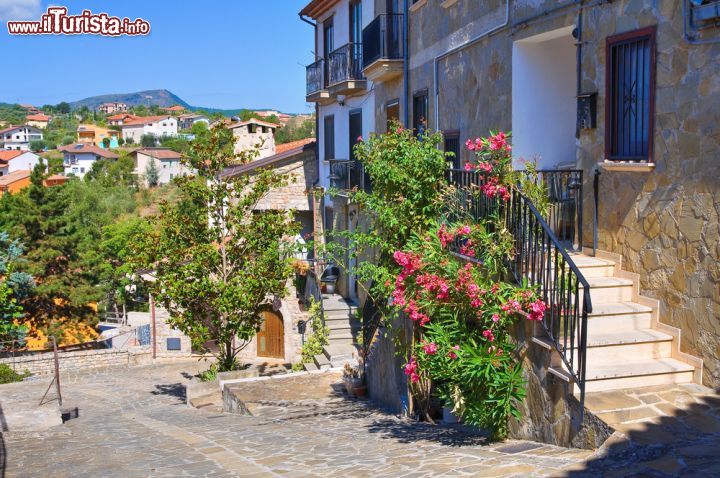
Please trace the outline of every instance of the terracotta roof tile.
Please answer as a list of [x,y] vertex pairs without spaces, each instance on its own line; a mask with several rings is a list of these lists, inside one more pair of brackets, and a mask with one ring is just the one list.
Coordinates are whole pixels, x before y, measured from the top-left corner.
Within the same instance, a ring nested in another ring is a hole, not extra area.
[[2,161],[6,162],[11,160],[25,153],[27,151],[13,150],[0,150],[0,161]]
[[32,121],[48,121],[51,119],[50,116],[40,113],[37,114],[27,115],[25,120]]
[[291,142],[279,145],[276,146],[275,150],[275,154],[281,154],[292,149],[300,147],[315,142],[315,138],[307,138],[300,140]]
[[110,159],[116,159],[120,156],[116,154],[99,147],[90,144],[84,143],[76,143],[70,145],[58,147],[58,151],[72,153],[90,153],[95,154],[102,157]]
[[0,176],[0,187],[7,186],[17,181],[28,178],[31,174],[31,170],[17,170],[3,176]]
[[154,158],[159,159],[181,159],[181,154],[175,151],[168,148],[145,148],[134,151],[133,154],[140,153],[145,154]]
[[130,121],[124,122],[125,123],[121,126],[140,125],[156,122],[165,119],[172,118],[172,116],[166,115],[162,115],[160,116],[156,116],[138,117]]

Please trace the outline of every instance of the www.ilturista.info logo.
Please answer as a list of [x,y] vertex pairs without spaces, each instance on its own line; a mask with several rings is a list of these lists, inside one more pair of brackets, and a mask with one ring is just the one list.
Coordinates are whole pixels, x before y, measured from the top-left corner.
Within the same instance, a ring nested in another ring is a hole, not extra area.
[[49,7],[39,21],[7,21],[8,32],[13,35],[45,35],[49,34],[64,35],[89,34],[108,36],[137,35],[147,35],[150,31],[150,23],[140,18],[133,20],[111,16],[105,13],[94,14],[89,10],[84,10],[80,15],[67,15],[67,7]]

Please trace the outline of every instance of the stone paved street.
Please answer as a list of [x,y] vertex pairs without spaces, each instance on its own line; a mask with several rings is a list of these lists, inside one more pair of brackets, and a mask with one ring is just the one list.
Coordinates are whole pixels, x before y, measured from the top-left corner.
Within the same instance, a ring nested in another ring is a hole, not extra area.
[[[516,441],[489,445],[480,437],[453,429],[408,422],[372,409],[366,402],[335,398],[313,402],[311,408],[318,413],[279,413],[277,409],[267,416],[240,416],[190,408],[185,404],[183,383],[204,364],[189,362],[97,372],[63,378],[64,404],[80,407],[80,417],[44,432],[3,434],[3,459],[6,477],[62,477],[289,476],[405,476],[602,476],[605,470],[611,470],[607,476],[626,476],[621,471],[631,465],[635,476],[672,476],[639,462],[659,460],[657,454],[640,452],[620,439],[611,443],[608,449],[618,451],[617,459],[588,451],[572,450]],[[44,379],[28,383],[0,386],[0,401],[12,395],[41,396],[48,381]],[[717,454],[705,461],[708,477],[720,472]],[[702,434],[704,448],[718,435]],[[695,436],[682,446],[692,446]],[[587,462],[594,468],[587,472]]]

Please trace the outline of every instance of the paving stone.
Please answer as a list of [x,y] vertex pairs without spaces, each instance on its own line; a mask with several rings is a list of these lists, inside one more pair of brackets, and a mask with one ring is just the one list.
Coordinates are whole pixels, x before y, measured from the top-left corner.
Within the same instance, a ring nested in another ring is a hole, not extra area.
[[593,411],[614,410],[634,407],[642,405],[641,401],[633,397],[622,391],[615,391],[611,392],[605,392],[589,393],[585,398],[585,406]]
[[649,407],[636,408],[624,409],[611,412],[598,413],[597,416],[604,421],[612,426],[626,422],[649,418],[660,415],[658,412]]

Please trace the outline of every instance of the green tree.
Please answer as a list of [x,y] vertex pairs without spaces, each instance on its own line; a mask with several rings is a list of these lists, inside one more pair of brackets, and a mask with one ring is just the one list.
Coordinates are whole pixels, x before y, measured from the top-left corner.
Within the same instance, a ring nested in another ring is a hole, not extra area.
[[208,131],[208,124],[203,121],[199,121],[194,123],[190,129],[191,134],[195,135],[199,135],[204,134]]
[[70,112],[70,105],[66,102],[61,102],[55,106],[55,110],[62,114],[69,114]]
[[154,135],[150,134],[143,134],[141,138],[141,142],[140,142],[143,147],[152,147],[156,146],[157,141]]
[[[28,328],[16,322],[24,317],[24,311],[20,304],[20,300],[26,298],[32,291],[35,285],[33,278],[29,274],[16,271],[15,267],[24,252],[23,245],[16,240],[11,240],[6,232],[0,232],[0,341],[19,340],[21,344]],[[0,344],[0,349],[5,345]]]
[[154,158],[151,158],[146,168],[145,173],[145,179],[148,187],[156,187],[159,182],[159,172]]
[[133,137],[129,137],[125,139],[125,144],[128,145],[132,145],[134,144],[134,140]]
[[272,301],[272,297],[282,297],[286,293],[285,284],[292,273],[289,251],[283,238],[295,236],[299,228],[289,211],[253,212],[257,204],[272,188],[288,183],[288,178],[265,169],[254,176],[223,177],[222,173],[230,164],[247,163],[260,154],[254,149],[234,154],[232,131],[220,126],[213,129],[210,135],[194,142],[188,153],[186,165],[197,171],[197,177],[184,177],[176,180],[181,199],[175,204],[161,203],[159,215],[151,219],[152,231],[134,240],[136,268],[151,269],[154,280],[145,282],[155,299],[171,312],[170,323],[192,338],[194,345],[212,341],[219,345],[218,364],[221,371],[232,370],[237,364],[237,354],[257,332],[261,323],[260,311]]
[[42,151],[48,146],[44,140],[33,140],[29,142],[29,146],[30,150],[35,152]]
[[110,147],[111,142],[110,138],[106,137],[102,139],[102,142],[105,149],[106,147],[106,149]]
[[76,141],[75,140],[74,136],[67,135],[62,138],[62,145],[64,146],[72,144]]

